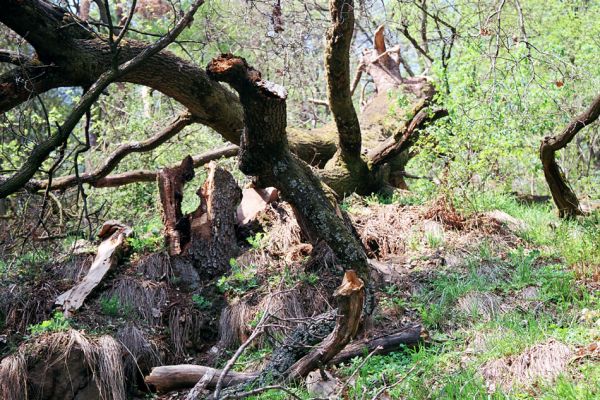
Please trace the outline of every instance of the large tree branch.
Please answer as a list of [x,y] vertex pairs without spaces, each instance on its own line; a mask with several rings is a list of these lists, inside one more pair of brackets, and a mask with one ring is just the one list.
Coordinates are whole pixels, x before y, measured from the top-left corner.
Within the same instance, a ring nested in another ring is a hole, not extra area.
[[354,5],[352,0],[330,0],[329,4],[331,19],[331,25],[326,36],[325,68],[326,70],[329,106],[334,118],[338,131],[340,150],[343,156],[359,158],[361,149],[361,133],[359,121],[352,100],[349,60],[349,54],[354,28]]
[[[3,11],[0,15],[0,21],[22,36],[33,45],[42,61],[53,66],[53,70],[61,78],[29,83],[27,75],[15,80],[10,77],[0,78],[0,113],[7,111],[34,95],[62,86],[89,86],[104,72],[112,67],[113,58],[107,40],[94,33],[88,25],[71,15],[67,11],[44,0],[0,0]],[[168,52],[164,51],[151,57],[133,71],[118,77],[116,81],[125,81],[150,87],[181,103],[193,114],[197,121],[212,128],[230,142],[239,144],[240,133],[244,126],[242,107],[236,95],[218,83],[208,78],[204,70]],[[289,129],[290,145],[295,154],[311,164],[321,165],[333,155],[336,149],[336,135],[326,130],[309,131]],[[129,39],[119,45],[119,62],[130,59],[148,46],[142,42]],[[1,83],[7,83],[11,86],[5,89]],[[20,87],[13,82],[24,82]]]
[[35,146],[25,162],[17,172],[0,185],[0,198],[4,198],[23,187],[33,176],[52,151],[65,142],[83,115],[97,99],[105,88],[119,77],[131,71],[148,59],[163,49],[169,44],[191,23],[193,16],[199,7],[203,4],[203,0],[195,0],[190,9],[178,22],[174,29],[151,45],[145,48],[133,57],[118,66],[103,73],[84,95],[62,125],[58,129],[57,133],[45,141]]
[[600,117],[600,95],[594,99],[594,100],[587,110],[572,120],[569,124],[559,135],[551,137],[547,137],[542,141],[540,149],[540,158],[542,162],[545,177],[551,191],[553,199],[559,210],[560,217],[572,217],[583,214],[577,196],[569,186],[555,158],[555,153],[568,145],[579,131],[596,120]]

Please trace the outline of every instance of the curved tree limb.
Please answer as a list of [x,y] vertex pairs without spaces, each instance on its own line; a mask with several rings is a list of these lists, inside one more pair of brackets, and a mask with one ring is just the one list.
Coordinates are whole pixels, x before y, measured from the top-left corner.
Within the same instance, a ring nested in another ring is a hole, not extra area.
[[352,102],[350,74],[350,49],[354,28],[354,5],[352,0],[330,0],[329,6],[332,23],[326,35],[325,68],[326,72],[329,106],[334,118],[338,132],[340,150],[342,157],[360,158],[361,146],[361,132],[358,118]]
[[545,137],[542,142],[540,148],[540,158],[542,162],[545,177],[551,192],[554,202],[558,208],[560,217],[571,218],[577,215],[583,215],[577,196],[569,186],[555,158],[556,151],[565,148],[573,139],[579,131],[600,117],[600,95],[593,100],[587,110],[572,120],[566,128],[558,135],[551,137]]
[[[368,282],[369,269],[365,252],[356,238],[344,223],[339,211],[326,194],[318,178],[314,175],[309,167],[291,154],[285,133],[286,125],[286,91],[281,87],[261,79],[261,73],[246,64],[244,59],[227,54],[214,59],[207,67],[208,74],[217,80],[229,83],[239,94],[243,106],[246,127],[242,135],[239,161],[240,169],[246,174],[256,176],[262,186],[273,186],[279,189],[282,196],[291,203],[309,231],[309,236],[323,241],[327,243],[346,270],[354,270],[364,283]],[[266,374],[281,372],[288,369],[284,365],[292,364],[304,353],[293,348],[289,356],[281,355],[282,365],[270,365]],[[346,344],[343,337],[340,346]]]

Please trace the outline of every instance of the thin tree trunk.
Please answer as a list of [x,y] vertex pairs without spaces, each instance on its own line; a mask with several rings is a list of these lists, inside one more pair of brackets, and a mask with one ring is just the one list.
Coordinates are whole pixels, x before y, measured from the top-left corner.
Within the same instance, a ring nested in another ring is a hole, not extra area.
[[572,218],[578,215],[583,215],[578,198],[569,185],[560,167],[556,161],[555,154],[558,150],[565,148],[573,139],[579,131],[596,120],[600,115],[600,94],[592,103],[585,112],[573,119],[569,124],[559,135],[551,137],[545,137],[542,142],[540,148],[540,157],[542,164],[546,181],[549,187],[554,201],[558,209],[560,218]]

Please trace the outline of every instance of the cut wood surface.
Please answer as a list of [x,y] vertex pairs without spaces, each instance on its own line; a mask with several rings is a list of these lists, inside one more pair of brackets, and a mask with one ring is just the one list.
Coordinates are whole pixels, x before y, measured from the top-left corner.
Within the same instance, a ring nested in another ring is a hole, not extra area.
[[126,243],[126,238],[131,235],[133,229],[116,221],[111,220],[104,223],[98,236],[103,240],[98,249],[97,254],[87,275],[75,286],[59,296],[56,300],[54,304],[62,306],[65,316],[68,316],[80,308],[88,296],[98,285],[110,269],[117,265],[123,248]]
[[309,372],[315,369],[321,364],[325,364],[343,349],[351,340],[357,332],[361,318],[365,296],[364,283],[353,270],[346,270],[342,283],[336,290],[334,295],[338,303],[338,309],[336,323],[334,330],[322,343],[293,365],[289,374],[289,378],[294,379],[307,376]]

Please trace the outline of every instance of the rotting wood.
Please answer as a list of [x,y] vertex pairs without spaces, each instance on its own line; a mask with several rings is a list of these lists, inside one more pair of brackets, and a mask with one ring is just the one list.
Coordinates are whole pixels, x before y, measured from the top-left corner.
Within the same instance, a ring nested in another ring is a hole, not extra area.
[[165,168],[159,171],[157,178],[161,203],[163,212],[162,216],[168,251],[171,256],[179,255],[190,240],[190,224],[188,216],[184,216],[182,211],[183,191],[185,183],[193,179],[195,175],[192,158],[188,155],[177,168]]
[[179,167],[162,169],[158,176],[158,182],[161,202],[163,210],[163,222],[165,229],[165,238],[175,271],[186,271],[190,266],[205,278],[211,278],[226,271],[230,259],[237,254],[237,240],[235,235],[236,209],[241,197],[241,191],[232,175],[212,160],[206,167],[208,174],[203,186],[197,191],[200,201],[199,207],[191,213],[184,215],[181,208],[184,185],[194,177],[193,160],[189,155],[182,162]]
[[88,296],[100,283],[109,270],[118,264],[123,249],[126,245],[126,240],[131,234],[133,230],[129,227],[124,225],[117,221],[111,220],[104,223],[98,236],[103,240],[98,248],[97,254],[93,262],[87,275],[75,286],[59,296],[56,300],[54,304],[61,306],[65,316],[69,316],[81,307]]

